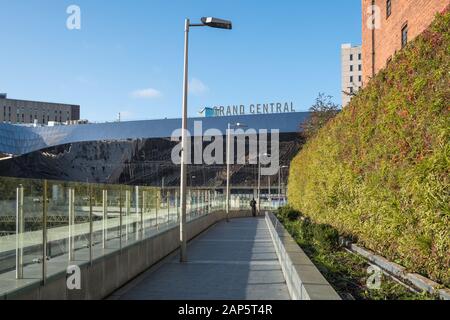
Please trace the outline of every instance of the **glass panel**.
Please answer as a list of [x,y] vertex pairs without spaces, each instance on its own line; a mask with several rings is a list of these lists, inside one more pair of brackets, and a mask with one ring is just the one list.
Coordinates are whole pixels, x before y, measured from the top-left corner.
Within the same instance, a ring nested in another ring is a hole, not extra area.
[[0,269],[0,273],[11,271],[11,278],[16,277],[14,272],[16,265],[16,250],[15,252],[16,244],[16,190],[19,184],[17,180],[5,178],[0,178],[0,262],[1,260]]
[[123,229],[122,227],[123,246],[129,243],[132,236],[132,229],[133,225],[131,219],[131,205],[133,190],[133,188],[128,186],[122,186],[121,192],[122,200],[122,221]]
[[107,249],[120,249],[120,217],[121,207],[120,190],[120,186],[112,185],[110,186],[105,186],[106,195],[107,211],[106,218],[107,236]]
[[47,215],[47,245],[48,267],[47,276],[61,271],[67,268],[69,260],[69,219],[70,193],[71,187],[68,183],[51,181],[53,182],[48,182],[47,189],[48,202]]
[[93,231],[92,238],[92,244],[93,258],[95,258],[103,255],[103,220],[103,186],[95,184],[91,185],[92,209],[92,227]]
[[24,223],[23,246],[23,254],[24,278],[28,278],[37,279],[41,278],[41,269],[38,265],[42,263],[42,226],[43,200],[42,196],[43,192],[43,186],[41,181],[31,180],[22,180],[23,192],[23,209]]
[[[69,238],[71,235],[73,239],[69,239],[69,243],[73,240],[73,254],[72,261],[89,261],[90,229],[90,190],[88,184],[76,183],[72,183],[68,185],[68,192],[72,189],[73,205],[73,219],[71,223],[70,218],[70,211],[69,214]],[[71,227],[72,222],[73,226]]]

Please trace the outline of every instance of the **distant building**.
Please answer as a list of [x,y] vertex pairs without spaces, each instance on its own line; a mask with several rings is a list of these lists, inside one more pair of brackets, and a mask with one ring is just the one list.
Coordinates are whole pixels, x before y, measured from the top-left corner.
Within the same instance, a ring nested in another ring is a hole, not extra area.
[[[397,51],[401,50],[405,45],[423,32],[431,23],[434,20],[436,13],[445,11],[449,4],[449,0],[362,0],[362,38],[363,70],[363,83],[364,85],[382,69],[383,69]],[[378,18],[379,25],[372,29],[370,21],[374,17],[376,25]]]
[[40,124],[47,125],[50,123],[62,123],[79,120],[80,118],[80,105],[73,105],[54,103],[31,101],[12,99],[8,99],[6,94],[0,94],[0,122],[15,124]]
[[353,95],[361,88],[362,84],[362,50],[361,46],[353,46],[350,44],[343,44],[341,47],[341,66],[342,70],[341,72],[342,78],[341,82],[342,90],[342,106],[345,107],[350,101]]

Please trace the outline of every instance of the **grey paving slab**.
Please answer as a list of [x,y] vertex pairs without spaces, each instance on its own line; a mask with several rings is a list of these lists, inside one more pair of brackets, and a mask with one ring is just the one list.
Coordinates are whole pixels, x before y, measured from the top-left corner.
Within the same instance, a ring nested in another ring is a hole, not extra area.
[[188,263],[180,264],[178,255],[170,257],[160,264],[156,270],[152,270],[142,275],[131,284],[119,290],[109,298],[111,299],[132,300],[221,300],[289,300],[290,298],[286,284],[266,222],[263,218],[243,218],[219,223],[189,243],[188,248]]

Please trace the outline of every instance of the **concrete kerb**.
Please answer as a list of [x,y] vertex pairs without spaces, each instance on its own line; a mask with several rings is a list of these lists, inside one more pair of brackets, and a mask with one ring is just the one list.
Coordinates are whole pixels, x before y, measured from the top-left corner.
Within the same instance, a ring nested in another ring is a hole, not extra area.
[[295,242],[275,216],[271,213],[267,212],[265,218],[279,259],[288,288],[290,294],[293,300],[341,300],[340,297],[298,245]]

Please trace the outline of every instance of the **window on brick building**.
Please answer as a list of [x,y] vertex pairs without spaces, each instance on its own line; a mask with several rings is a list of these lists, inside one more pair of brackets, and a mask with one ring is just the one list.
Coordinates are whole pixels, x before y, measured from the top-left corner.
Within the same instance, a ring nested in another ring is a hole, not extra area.
[[353,54],[350,54],[350,61],[353,61]]
[[391,0],[387,0],[386,5],[386,14],[387,18],[391,15],[392,11],[392,2]]
[[360,63],[358,66],[358,71],[362,71],[362,66]]
[[353,76],[350,76],[350,83],[353,83]]
[[362,55],[360,52],[358,55],[358,60],[361,60],[362,59]]
[[401,40],[402,48],[403,48],[407,45],[408,41],[408,26],[409,25],[405,24],[401,31]]
[[350,65],[350,72],[354,71],[353,70],[353,65]]
[[358,77],[358,81],[361,82],[362,82],[362,77],[360,74]]

